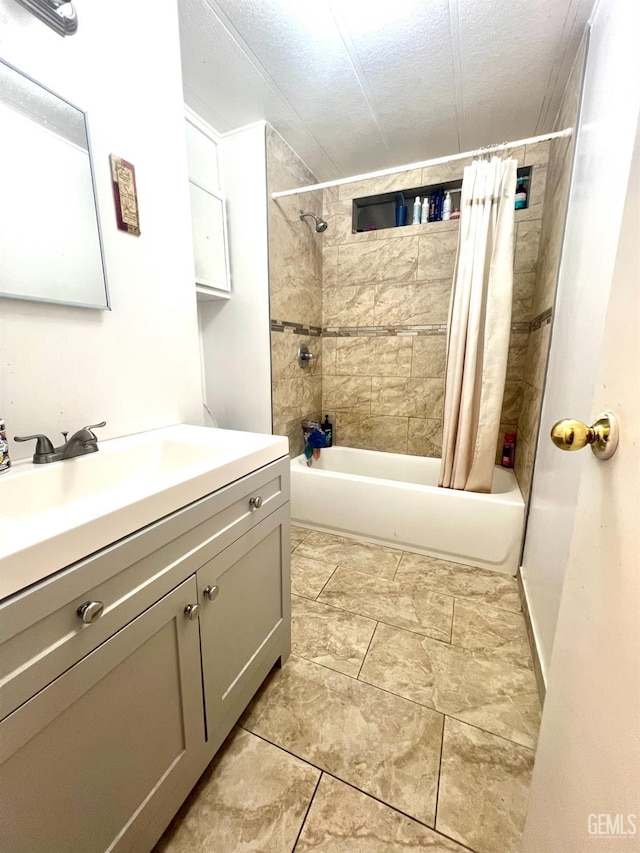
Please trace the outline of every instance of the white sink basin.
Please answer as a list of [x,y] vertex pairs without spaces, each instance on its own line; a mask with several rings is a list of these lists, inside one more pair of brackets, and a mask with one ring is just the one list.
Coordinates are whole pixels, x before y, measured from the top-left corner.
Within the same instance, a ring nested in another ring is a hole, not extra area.
[[21,461],[0,477],[0,599],[12,594],[95,551],[287,454],[289,442],[283,437],[181,425],[99,443],[99,451],[72,459],[41,465]]

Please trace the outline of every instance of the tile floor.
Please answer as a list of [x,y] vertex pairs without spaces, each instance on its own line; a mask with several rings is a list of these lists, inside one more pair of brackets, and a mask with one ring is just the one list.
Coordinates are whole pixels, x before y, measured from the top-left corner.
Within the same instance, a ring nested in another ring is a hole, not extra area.
[[272,672],[156,848],[157,853],[260,851],[264,853],[323,851],[330,853],[388,853],[396,851],[511,853],[519,850],[540,715],[537,692],[515,578],[295,527],[292,531],[292,654],[285,666]]

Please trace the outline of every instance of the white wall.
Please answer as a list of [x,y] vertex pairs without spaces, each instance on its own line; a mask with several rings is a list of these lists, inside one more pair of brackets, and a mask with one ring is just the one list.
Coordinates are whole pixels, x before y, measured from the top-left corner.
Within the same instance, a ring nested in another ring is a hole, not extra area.
[[[121,0],[78,4],[79,28],[77,35],[63,39],[12,0],[0,0],[0,56],[88,112],[112,310],[104,312],[0,298],[0,414],[6,419],[9,436],[44,431],[56,440],[56,432],[105,419],[108,425],[99,435],[107,438],[179,422],[202,423],[196,304],[190,226],[183,104],[176,2],[132,3]],[[108,154],[115,153],[135,164],[142,234],[138,238],[116,230]],[[33,447],[11,443],[13,458],[31,455]],[[31,235],[34,255],[38,252],[38,233]],[[55,225],[64,234],[64,222]]]
[[637,49],[638,5],[627,0],[600,0],[592,15],[580,120],[576,140],[575,158],[559,276],[552,335],[522,569],[523,581],[545,680],[550,661],[581,475],[591,452],[562,453],[551,444],[548,431],[554,422],[563,418],[589,419],[600,355],[605,316],[614,267],[640,100],[640,63]]
[[219,147],[222,183],[227,205],[231,282],[231,299],[223,302],[200,303],[200,317],[207,402],[220,427],[266,433],[272,432],[269,294],[266,161],[266,124],[260,122],[223,135]]

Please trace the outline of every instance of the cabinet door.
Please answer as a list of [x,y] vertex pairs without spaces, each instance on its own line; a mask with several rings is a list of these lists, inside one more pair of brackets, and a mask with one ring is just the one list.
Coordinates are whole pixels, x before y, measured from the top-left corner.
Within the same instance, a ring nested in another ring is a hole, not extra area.
[[204,734],[198,622],[185,616],[185,606],[196,602],[197,586],[192,576],[9,716],[0,725],[0,850],[15,853],[52,850],[58,853],[83,853],[150,849],[203,770]]
[[196,285],[227,292],[230,291],[230,284],[224,200],[219,194],[208,191],[191,180],[189,184],[191,205]]
[[[290,652],[290,573],[289,508],[288,504],[256,526],[197,572],[201,606],[200,614],[202,659],[205,694],[205,708],[210,749],[216,751],[276,661],[281,658],[284,663]],[[207,597],[207,588],[213,589],[211,601]]]

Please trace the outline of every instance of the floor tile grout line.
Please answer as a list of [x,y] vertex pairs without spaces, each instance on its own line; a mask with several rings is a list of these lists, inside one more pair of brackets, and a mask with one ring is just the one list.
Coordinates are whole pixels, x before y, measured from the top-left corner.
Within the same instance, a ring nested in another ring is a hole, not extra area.
[[320,770],[320,774],[315,787],[311,798],[308,804],[301,824],[293,846],[291,852],[294,853],[303,830],[310,810],[319,786],[325,771]]
[[475,724],[459,718],[452,714],[446,713],[439,711],[445,718],[449,718],[464,725],[468,726],[498,739],[527,750],[535,754],[536,752],[537,744],[533,747],[514,740],[503,735],[501,735],[483,728]]
[[[347,781],[336,774],[306,759],[302,758],[295,753],[271,740],[266,737],[238,724],[240,728],[263,741],[307,765],[316,769],[323,775],[330,777],[342,783],[408,819],[424,827],[446,839],[452,841],[471,853],[476,853],[476,851],[456,839],[451,837],[440,831],[430,824],[404,811],[373,794],[360,788],[352,782]],[[316,791],[320,782],[319,778],[316,788]]]
[[[322,593],[329,582],[339,567],[339,563],[335,565],[333,570],[331,574],[327,579],[323,586],[316,596],[314,600],[318,601],[318,598]],[[327,565],[331,565],[333,564],[329,564]]]
[[358,672],[356,676],[356,680],[360,681],[360,674],[364,665],[366,659],[370,649],[375,635],[378,628],[378,620],[375,623],[374,629],[371,635],[367,649],[362,659]]
[[438,769],[437,784],[436,799],[434,817],[434,829],[437,825],[437,821],[439,801],[442,766],[442,762],[444,743],[444,738],[447,716],[444,714],[442,728],[439,760]]

